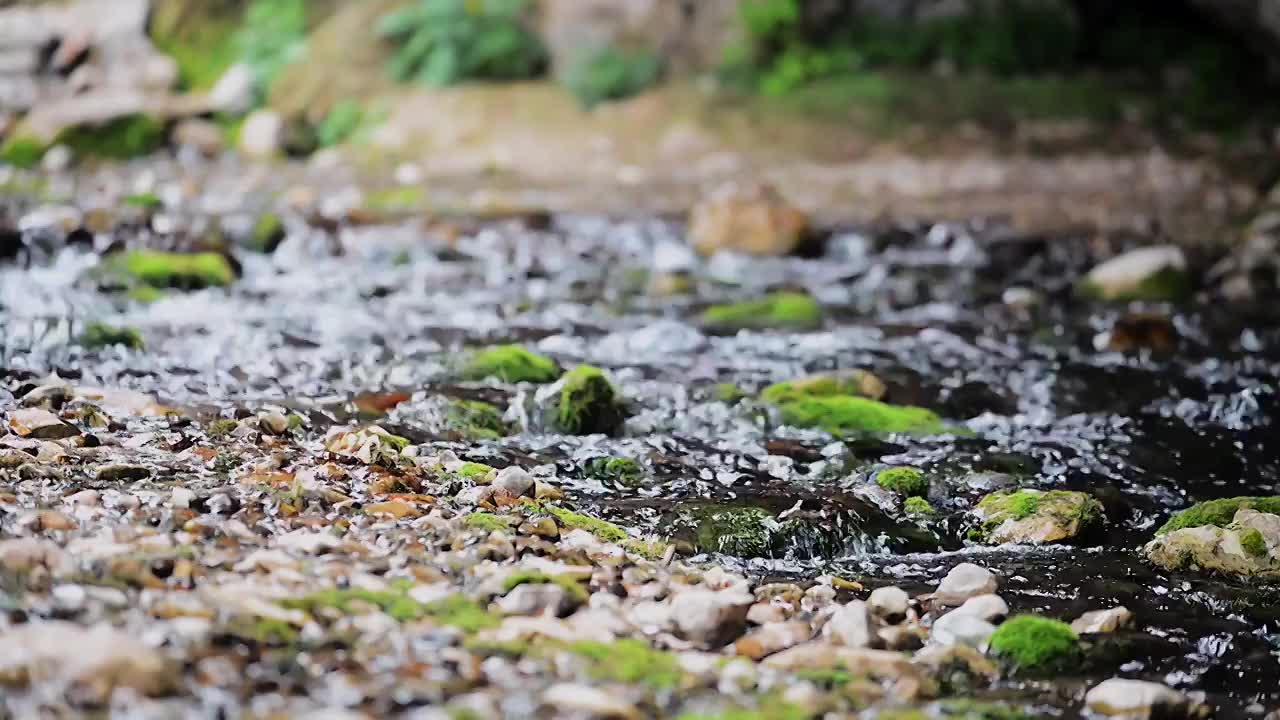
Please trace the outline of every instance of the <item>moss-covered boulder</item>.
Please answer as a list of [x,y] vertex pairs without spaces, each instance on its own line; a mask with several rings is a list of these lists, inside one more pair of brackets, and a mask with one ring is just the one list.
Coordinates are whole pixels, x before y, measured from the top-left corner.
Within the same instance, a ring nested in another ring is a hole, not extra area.
[[840,396],[864,397],[876,400],[883,398],[886,390],[883,382],[872,373],[859,369],[847,369],[809,376],[773,384],[765,388],[759,397],[766,402],[777,405],[808,398]]
[[555,401],[553,424],[561,431],[573,435],[601,434],[612,435],[620,429],[628,414],[624,403],[617,390],[601,369],[580,364],[563,377]]
[[533,352],[519,345],[503,345],[480,350],[469,357],[461,373],[462,380],[482,380],[492,377],[509,383],[527,382],[541,384],[553,382],[560,377],[561,371],[556,362],[550,358]]
[[989,643],[991,653],[1012,664],[1018,671],[1036,674],[1050,673],[1057,669],[1065,669],[1079,659],[1081,651],[1077,636],[1067,623],[1036,615],[1025,614],[1012,617],[1001,624],[991,636]]
[[450,403],[446,413],[446,427],[452,433],[468,439],[494,439],[508,435],[512,430],[503,418],[503,412],[494,405],[482,401],[466,400],[455,400]]
[[895,493],[904,498],[927,496],[929,488],[929,480],[922,471],[916,468],[903,466],[884,469],[876,474],[875,480],[878,485]]
[[809,295],[795,292],[775,292],[753,301],[711,306],[700,315],[701,324],[712,333],[731,334],[743,330],[777,329],[781,330],[808,331],[821,329],[823,317],[821,306]]
[[945,432],[946,428],[936,414],[924,408],[892,405],[867,398],[844,396],[806,398],[783,404],[780,409],[783,422],[797,427],[821,429],[837,436],[896,433],[933,434]]
[[130,289],[139,287],[162,288],[174,288],[187,290],[228,286],[234,282],[236,274],[229,260],[221,254],[209,252],[192,254],[144,250],[136,250],[107,256],[92,273],[105,285]]
[[1010,543],[1038,545],[1070,540],[1103,520],[1103,508],[1100,502],[1086,493],[1074,491],[1044,491],[1033,489],[997,491],[984,497],[972,511],[977,524],[969,535],[972,539],[992,545]]
[[[1271,579],[1280,578],[1280,515],[1275,512],[1277,498],[1231,498],[1198,505],[1176,516],[1157,532],[1156,538],[1144,547],[1144,554],[1152,563],[1170,570],[1189,570],[1227,575]],[[1229,517],[1225,514],[1234,508],[1234,512]]]

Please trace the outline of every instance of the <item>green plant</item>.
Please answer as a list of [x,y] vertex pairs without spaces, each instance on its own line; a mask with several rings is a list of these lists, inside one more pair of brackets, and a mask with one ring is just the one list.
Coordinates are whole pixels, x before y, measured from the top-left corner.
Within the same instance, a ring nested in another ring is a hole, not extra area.
[[360,126],[364,118],[364,112],[360,105],[350,100],[345,100],[337,103],[320,122],[316,129],[317,141],[321,147],[329,147],[344,142],[352,136]]
[[252,71],[259,91],[264,93],[280,71],[303,56],[306,49],[305,38],[307,21],[306,0],[252,0],[247,9],[243,23],[232,40],[239,60],[247,64]]
[[630,50],[608,47],[582,57],[569,68],[565,78],[565,84],[584,106],[589,108],[606,101],[625,99],[637,94],[657,83],[662,73],[662,62],[659,56],[648,50]]
[[518,80],[537,76],[546,68],[547,52],[540,38],[523,25],[527,0],[419,0],[383,17],[378,24],[378,32],[399,46],[390,64],[391,75],[400,82],[412,80],[431,86],[444,86],[467,80]]
[[556,423],[563,432],[576,435],[602,434],[611,435],[621,427],[628,414],[616,388],[599,368],[586,365],[579,365],[569,372],[564,378],[556,411]]
[[6,163],[22,169],[29,169],[39,163],[46,150],[46,145],[39,139],[27,136],[15,135],[7,139],[0,147],[0,160]]
[[127,159],[145,155],[161,147],[165,141],[165,128],[162,122],[152,116],[143,114],[134,114],[117,118],[98,126],[77,126],[66,128],[60,132],[54,144],[62,144],[71,148],[76,155],[109,159]]
[[539,384],[553,382],[560,376],[561,372],[555,361],[547,357],[533,352],[519,345],[503,345],[489,348],[477,352],[468,359],[461,373],[462,379],[476,381],[494,377],[506,382],[527,382]]
[[922,471],[916,468],[903,466],[888,468],[877,473],[876,478],[877,484],[904,497],[925,496],[929,488],[929,482]]
[[1077,636],[1066,623],[1054,619],[1025,614],[1011,618],[1000,625],[989,639],[992,653],[1007,659],[1023,670],[1042,671],[1061,666],[1079,655],[1079,648]]

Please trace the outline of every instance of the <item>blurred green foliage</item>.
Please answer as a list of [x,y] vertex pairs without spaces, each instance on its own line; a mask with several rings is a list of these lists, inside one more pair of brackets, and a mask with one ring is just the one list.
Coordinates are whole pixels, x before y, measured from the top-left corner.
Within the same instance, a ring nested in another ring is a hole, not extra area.
[[546,69],[548,58],[546,49],[540,38],[525,26],[526,0],[417,0],[407,6],[383,17],[378,26],[379,33],[396,44],[397,49],[390,63],[390,71],[397,81],[414,81],[431,86],[444,86],[468,80],[519,80],[538,76]]
[[233,41],[238,61],[245,62],[253,72],[258,90],[263,96],[277,75],[289,64],[300,59],[306,52],[307,10],[305,0],[253,0],[248,6],[243,23],[234,36]]
[[656,84],[662,75],[663,65],[661,58],[654,52],[647,50],[629,50],[609,46],[584,56],[568,68],[564,83],[585,107],[592,107],[603,102],[624,99],[635,95]]

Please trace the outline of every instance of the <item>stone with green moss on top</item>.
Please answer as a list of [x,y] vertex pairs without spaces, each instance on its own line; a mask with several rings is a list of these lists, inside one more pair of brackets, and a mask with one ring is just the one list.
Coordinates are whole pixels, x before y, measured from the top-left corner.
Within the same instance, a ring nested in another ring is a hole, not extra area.
[[48,147],[47,143],[34,136],[19,134],[14,134],[7,138],[0,147],[0,161],[21,169],[30,169],[36,167],[44,155]]
[[89,349],[96,349],[114,346],[121,346],[135,350],[143,350],[144,342],[140,332],[134,328],[113,326],[105,323],[89,323],[79,337],[80,344]]
[[466,527],[487,532],[505,532],[510,530],[513,523],[511,519],[490,513],[484,512],[473,512],[463,517],[463,523]]
[[761,399],[771,404],[779,405],[808,398],[843,396],[863,397],[878,400],[884,396],[886,389],[882,381],[873,374],[864,370],[856,369],[848,369],[813,375],[770,385],[761,392]]
[[522,382],[541,384],[553,382],[560,377],[561,371],[554,360],[530,351],[520,345],[502,345],[478,351],[469,358],[461,374],[463,380],[482,380],[492,377],[507,382],[517,383]]
[[226,418],[218,418],[208,423],[205,428],[206,435],[211,438],[220,438],[228,436],[239,427],[239,421],[234,419]]
[[[1169,530],[1162,529],[1142,550],[1150,562],[1172,571],[1189,570],[1222,575],[1270,580],[1280,578],[1280,515],[1272,503],[1258,501],[1272,498],[1232,498],[1216,501],[1208,508],[1197,506],[1187,511],[1189,515],[1174,518],[1181,525]],[[1238,507],[1225,525],[1214,524],[1225,521],[1225,511]],[[1258,510],[1248,505],[1261,506]]]
[[762,508],[751,506],[721,508],[711,507],[698,511],[696,519],[696,542],[699,549],[706,552],[717,552],[742,557],[766,557],[771,554],[774,540],[780,526],[773,514]]
[[235,281],[235,272],[227,258],[220,254],[210,252],[189,254],[183,253],[143,250],[135,250],[109,256],[95,269],[94,274],[109,284],[131,288],[143,286],[154,288],[172,288],[192,290],[210,287],[225,287]]
[[701,324],[709,331],[719,333],[734,333],[741,330],[759,330],[770,329],[804,331],[819,329],[822,325],[822,309],[814,299],[806,294],[794,292],[776,292],[755,300],[709,307],[700,316]]
[[1011,618],[1000,624],[990,638],[989,645],[991,653],[1013,664],[1017,670],[1034,673],[1052,672],[1056,669],[1065,669],[1080,658],[1080,648],[1077,636],[1067,623],[1037,615],[1023,614]]
[[77,156],[117,160],[124,160],[146,155],[162,147],[165,142],[165,125],[159,120],[147,114],[133,114],[115,118],[97,126],[79,125],[66,128],[59,132],[54,143],[68,146]]
[[866,398],[843,396],[805,398],[784,404],[779,408],[783,422],[796,427],[821,429],[837,436],[897,433],[920,434],[934,434],[948,431],[940,419],[933,411],[913,406],[897,406]]
[[453,469],[451,473],[461,478],[478,483],[482,483],[491,479],[491,475],[496,472],[496,469],[486,464],[473,462],[468,461]]
[[904,501],[903,510],[905,514],[909,517],[920,520],[927,520],[936,516],[936,511],[929,501],[923,497],[914,496],[908,498]]
[[599,368],[580,364],[562,378],[555,409],[554,422],[558,429],[568,434],[579,435],[599,434],[612,435],[620,429],[628,414],[622,399],[613,384]]
[[673,654],[653,649],[645,641],[634,639],[621,639],[612,642],[580,641],[570,644],[567,648],[570,652],[582,656],[589,661],[586,670],[591,676],[600,680],[631,684],[642,684],[661,689],[672,689],[680,684],[684,676],[677,659]]
[[402,586],[383,590],[375,590],[360,588],[338,588],[322,590],[297,598],[288,598],[279,602],[283,607],[302,610],[314,616],[329,611],[344,615],[355,614],[366,608],[377,609],[400,623],[430,618],[443,625],[454,627],[466,633],[472,633],[500,625],[500,618],[461,594],[452,595],[429,603],[415,601]]
[[1213,500],[1199,503],[1174,515],[1156,531],[1156,535],[1162,535],[1176,530],[1210,525],[1224,527],[1232,523],[1237,512],[1242,509],[1250,509],[1269,514],[1280,515],[1280,496],[1243,496]]
[[509,592],[520,585],[531,584],[554,584],[565,590],[567,595],[580,605],[586,604],[589,599],[589,593],[580,580],[573,576],[566,574],[549,574],[535,570],[519,570],[503,578],[503,592]]
[[246,247],[256,252],[267,254],[273,253],[286,235],[284,224],[278,213],[267,211],[258,216],[247,240]]
[[878,485],[895,493],[905,498],[927,495],[929,488],[929,481],[923,472],[917,468],[903,466],[884,469],[877,473],[875,479]]
[[1192,289],[1185,257],[1181,249],[1175,246],[1168,245],[1138,248],[1099,264],[1084,277],[1077,286],[1077,294],[1087,298],[1108,301],[1177,301],[1187,299]]
[[449,403],[446,413],[446,425],[449,430],[463,438],[472,439],[496,439],[508,435],[512,429],[503,419],[503,413],[496,406],[482,401],[468,400],[454,400]]
[[532,515],[549,515],[555,518],[563,527],[582,530],[591,534],[601,541],[620,544],[627,551],[651,560],[661,559],[669,547],[663,542],[633,538],[622,528],[610,522],[588,515],[568,510],[553,504],[528,500],[524,500],[522,506],[525,513]]
[[615,482],[629,488],[639,487],[644,481],[645,475],[643,468],[638,462],[630,458],[614,457],[602,457],[591,460],[586,467],[586,475],[599,480]]
[[989,544],[1046,544],[1072,539],[1103,520],[1102,504],[1086,493],[1073,491],[1022,489],[997,491],[985,496],[973,510],[973,516],[979,524],[970,535],[973,539]]

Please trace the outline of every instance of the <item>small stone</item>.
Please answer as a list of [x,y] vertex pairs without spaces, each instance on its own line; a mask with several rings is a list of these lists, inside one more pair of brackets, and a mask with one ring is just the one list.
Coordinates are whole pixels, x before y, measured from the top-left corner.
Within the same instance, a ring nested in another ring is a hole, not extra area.
[[284,435],[289,429],[289,420],[282,412],[272,410],[261,414],[258,418],[260,428],[264,431],[274,435]]
[[53,413],[43,409],[35,408],[27,408],[13,411],[10,416],[8,424],[11,431],[21,437],[55,440],[68,438],[79,434],[79,430],[74,426],[67,423]]
[[94,507],[101,504],[101,495],[97,490],[86,489],[63,498],[69,503],[73,505],[89,507]]
[[1121,678],[1113,678],[1104,681],[1088,691],[1085,697],[1085,703],[1089,710],[1103,716],[1128,720],[1145,720],[1149,718],[1172,718],[1184,713],[1189,704],[1185,695],[1159,683]]
[[189,147],[194,149],[206,158],[214,158],[224,149],[224,137],[223,130],[216,124],[210,121],[192,118],[184,120],[178,123],[173,132],[173,142],[180,147]]
[[763,625],[737,641],[734,646],[736,654],[756,660],[807,641],[813,637],[813,631],[808,622],[776,622]]
[[552,583],[528,583],[519,585],[508,592],[495,603],[499,610],[506,615],[534,616],[548,614],[555,617],[563,617],[572,612],[578,605],[578,601],[560,585]]
[[1071,623],[1071,629],[1078,634],[1088,634],[1111,633],[1128,625],[1132,619],[1132,614],[1126,607],[1120,606],[1114,608],[1087,612]]
[[145,466],[117,463],[100,466],[94,473],[95,480],[102,482],[124,482],[141,480],[150,476],[151,470]]
[[998,586],[996,576],[988,570],[972,563],[961,563],[951,570],[942,580],[933,595],[933,600],[936,605],[955,607],[962,604],[970,598],[995,592]]
[[9,572],[22,573],[29,572],[37,568],[43,568],[55,573],[63,564],[66,557],[62,549],[54,542],[29,537],[0,540],[0,567]]
[[366,505],[364,509],[366,514],[377,517],[389,517],[395,519],[400,519],[408,517],[418,517],[422,515],[422,511],[413,504],[401,499],[395,499]]
[[63,531],[72,530],[77,527],[75,520],[60,512],[53,510],[42,510],[37,512],[36,517],[36,526],[43,531]]
[[580,716],[626,720],[638,719],[642,716],[634,706],[602,689],[580,684],[561,683],[549,687],[543,694],[542,699],[543,703],[555,709],[557,716]]
[[535,485],[535,480],[528,472],[518,466],[510,466],[499,471],[493,481],[492,486],[496,489],[503,489],[517,497],[525,496]]
[[55,605],[60,612],[73,614],[82,610],[86,603],[88,595],[83,586],[74,584],[65,584],[54,587],[51,592]]
[[1186,294],[1189,284],[1186,274],[1187,262],[1181,249],[1172,245],[1139,248],[1110,259],[1098,265],[1082,279],[1079,288],[1082,294],[1104,300],[1177,300]]
[[731,251],[760,256],[780,256],[789,254],[799,248],[808,229],[809,219],[805,213],[788,204],[772,186],[756,184],[748,187],[724,186],[695,206],[690,214],[689,235],[691,245],[702,255],[709,256],[719,251]]
[[837,608],[823,628],[823,636],[831,639],[834,643],[847,647],[866,647],[870,645],[872,638],[871,626],[866,604],[861,601],[855,600]]
[[905,617],[910,605],[910,597],[905,591],[895,586],[885,586],[872,591],[867,602],[868,608],[872,615],[891,624],[899,623]]
[[104,625],[85,628],[69,622],[47,621],[30,623],[11,628],[0,636],[0,677],[23,677],[31,684],[62,682],[71,684],[69,695],[84,704],[100,705],[106,701],[116,688],[130,688],[145,695],[158,696],[171,688],[176,677],[164,655],[129,633]]
[[732,590],[719,592],[709,590],[693,589],[678,593],[670,600],[671,614],[677,629],[683,638],[712,647],[719,647],[739,636],[744,626],[747,612],[755,600],[750,594]]
[[285,127],[283,118],[276,112],[268,110],[256,110],[245,119],[241,129],[238,148],[246,155],[255,159],[264,159],[272,157],[281,152]]
[[1007,604],[999,595],[991,594],[985,594],[969,598],[952,613],[960,613],[979,618],[988,622],[995,623],[1008,616],[1010,610]]
[[209,101],[214,110],[233,115],[241,115],[252,109],[255,103],[255,80],[252,68],[247,63],[238,63],[227,69],[217,81],[209,94]]
[[982,618],[957,611],[946,614],[936,620],[931,628],[931,641],[943,645],[967,645],[984,651],[987,644],[996,627]]
[[811,612],[817,611],[830,606],[835,602],[837,591],[832,587],[828,585],[815,585],[806,590],[801,601],[801,605],[804,610]]

